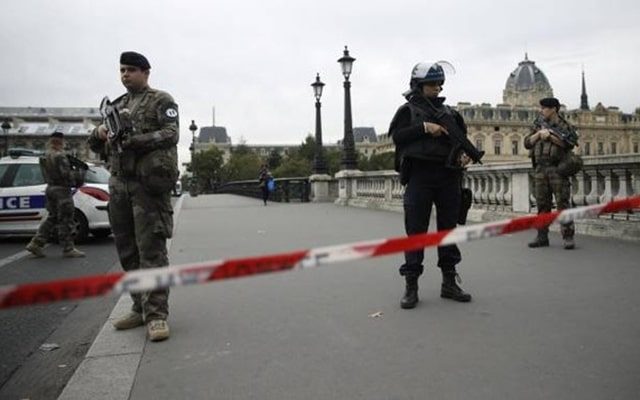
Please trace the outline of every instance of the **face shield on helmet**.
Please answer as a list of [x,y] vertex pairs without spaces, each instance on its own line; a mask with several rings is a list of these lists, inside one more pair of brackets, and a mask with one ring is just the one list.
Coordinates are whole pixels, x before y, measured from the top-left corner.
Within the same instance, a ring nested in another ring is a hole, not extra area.
[[429,82],[444,82],[447,75],[455,74],[455,69],[452,64],[446,61],[438,61],[436,62],[422,62],[415,65],[411,74],[410,86],[412,90],[417,88],[423,84]]

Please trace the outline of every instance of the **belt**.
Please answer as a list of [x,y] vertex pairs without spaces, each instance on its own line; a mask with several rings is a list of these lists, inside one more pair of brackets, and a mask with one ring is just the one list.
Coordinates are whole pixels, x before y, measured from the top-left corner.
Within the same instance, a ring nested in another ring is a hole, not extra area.
[[536,160],[536,164],[537,166],[548,167],[557,167],[558,165],[558,163],[551,160]]

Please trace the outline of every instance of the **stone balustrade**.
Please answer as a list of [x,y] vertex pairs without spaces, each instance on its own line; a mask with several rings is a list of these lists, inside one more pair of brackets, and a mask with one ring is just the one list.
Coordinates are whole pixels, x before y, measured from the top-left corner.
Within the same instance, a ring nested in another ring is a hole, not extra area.
[[[512,162],[470,166],[464,176],[463,185],[471,189],[473,193],[473,211],[483,216],[476,218],[470,213],[470,219],[481,220],[491,219],[484,214],[493,213],[496,218],[537,212],[533,190],[532,168],[530,162]],[[584,169],[571,179],[572,203],[576,206],[600,204],[611,200],[640,194],[640,155],[633,155],[584,156]],[[405,188],[400,185],[398,174],[394,171],[351,171],[339,171],[334,180],[327,176],[321,182],[329,187],[338,183],[337,199],[327,195],[322,199],[312,199],[316,201],[335,201],[337,204],[387,210],[402,211],[402,198]],[[625,213],[603,215],[598,219],[632,222],[632,235],[640,235],[640,213]],[[311,181],[312,186],[316,185],[312,176]],[[337,192],[324,190],[323,193]]]

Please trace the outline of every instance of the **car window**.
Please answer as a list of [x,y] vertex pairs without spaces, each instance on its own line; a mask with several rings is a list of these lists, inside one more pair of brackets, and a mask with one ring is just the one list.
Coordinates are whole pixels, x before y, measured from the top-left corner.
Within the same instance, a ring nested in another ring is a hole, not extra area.
[[10,164],[0,164],[0,182],[2,181],[5,174],[8,169],[8,168]]
[[109,171],[103,167],[97,166],[91,166],[87,172],[85,178],[85,182],[87,183],[108,184],[110,175]]
[[16,187],[40,185],[45,183],[42,174],[39,164],[21,164],[18,168],[13,180],[13,182],[11,186]]

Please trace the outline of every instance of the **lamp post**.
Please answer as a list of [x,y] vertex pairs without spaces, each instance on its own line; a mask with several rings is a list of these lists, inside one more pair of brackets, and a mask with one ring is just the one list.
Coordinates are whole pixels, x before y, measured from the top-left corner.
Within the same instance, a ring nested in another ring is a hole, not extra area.
[[190,187],[192,195],[197,194],[195,188],[197,184],[196,175],[194,166],[195,144],[195,133],[198,128],[193,119],[189,128],[192,134],[192,142],[190,147],[191,155],[191,168],[192,176],[191,180],[192,180]]
[[8,119],[5,119],[2,124],[1,126],[4,136],[4,147],[3,151],[2,156],[6,155],[8,152],[8,145],[9,147],[8,138],[8,134],[11,127],[11,125]]
[[351,84],[349,78],[355,58],[350,56],[347,46],[345,46],[343,56],[337,61],[341,64],[342,72],[345,78],[344,84],[345,96],[344,119],[344,130],[343,147],[344,149],[342,161],[342,167],[347,170],[356,169],[357,163],[352,124],[351,108],[350,89]]
[[327,167],[323,152],[323,150],[321,120],[321,104],[320,99],[322,95],[323,87],[326,85],[321,81],[318,72],[315,82],[311,83],[316,101],[315,105],[316,111],[315,140],[315,153],[313,169],[315,174],[327,174]]

